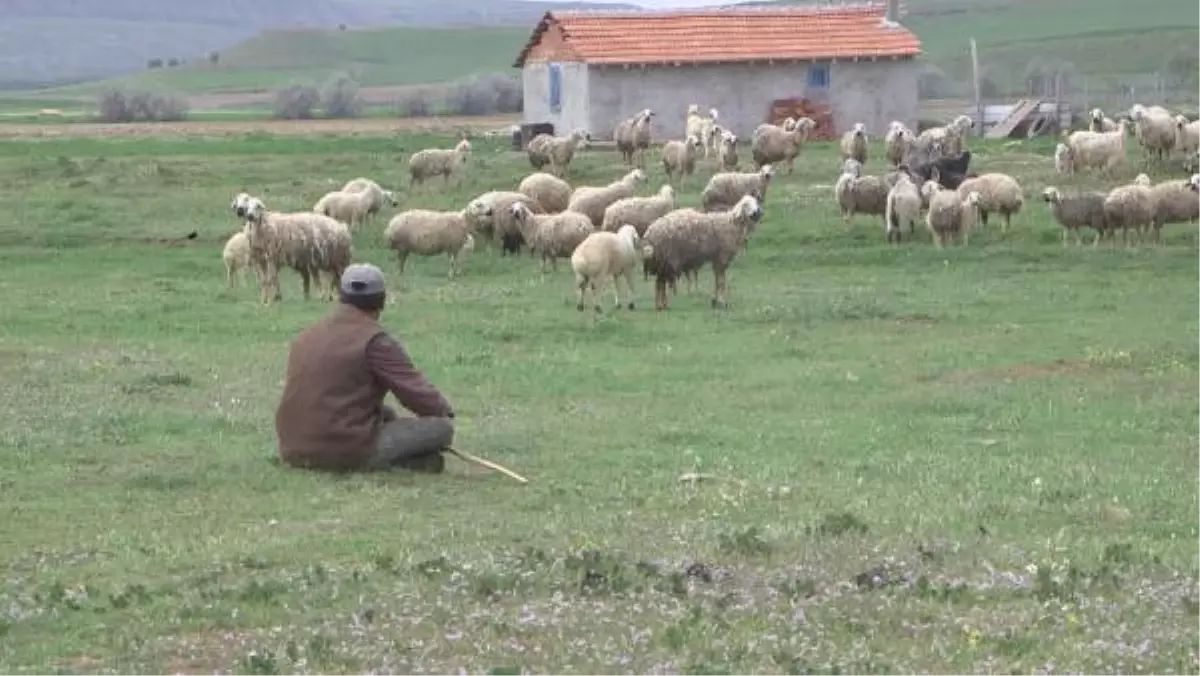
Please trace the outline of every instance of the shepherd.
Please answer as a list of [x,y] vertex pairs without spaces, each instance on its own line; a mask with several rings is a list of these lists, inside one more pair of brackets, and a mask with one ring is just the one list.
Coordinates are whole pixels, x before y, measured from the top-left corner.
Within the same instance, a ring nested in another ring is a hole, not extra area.
[[[377,266],[357,263],[346,268],[339,282],[339,301],[330,315],[301,333],[290,345],[285,386],[275,417],[279,458],[290,466],[338,472],[387,470],[398,467],[420,472],[441,473],[445,465],[443,453],[452,446],[454,409],[414,364],[403,347],[378,322],[386,301],[385,276]],[[401,416],[383,402],[389,390],[415,417]]]

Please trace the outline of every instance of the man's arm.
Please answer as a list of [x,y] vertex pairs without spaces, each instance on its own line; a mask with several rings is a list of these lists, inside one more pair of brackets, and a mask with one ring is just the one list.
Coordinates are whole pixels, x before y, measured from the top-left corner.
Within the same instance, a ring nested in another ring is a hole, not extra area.
[[428,417],[453,417],[454,413],[450,404],[415,366],[400,344],[386,334],[379,334],[368,343],[366,351],[367,362],[376,378],[392,393],[403,406],[419,416]]

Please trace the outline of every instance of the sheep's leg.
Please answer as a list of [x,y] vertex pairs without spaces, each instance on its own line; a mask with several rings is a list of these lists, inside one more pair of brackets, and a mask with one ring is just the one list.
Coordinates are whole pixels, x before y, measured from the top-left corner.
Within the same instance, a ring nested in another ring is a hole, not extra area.
[[231,289],[235,289],[234,276],[234,271],[232,266],[226,264],[227,278],[227,288]]
[[943,249],[942,235],[936,231],[933,231],[932,233],[935,245],[939,249]]
[[627,308],[631,311],[635,309],[634,294],[634,289],[632,283],[632,274],[627,270],[622,276],[624,280],[627,291]]
[[448,277],[449,279],[453,279],[456,275],[456,253],[448,253],[448,260],[449,264]]
[[585,278],[577,278],[577,311],[583,311],[584,307],[584,301],[585,291],[589,285],[589,281]]
[[1068,233],[1069,235],[1068,229],[1064,227],[1062,233],[1062,246],[1067,248],[1068,244]]
[[306,269],[301,269],[299,272],[302,279],[303,296],[306,301],[311,300],[311,277],[309,271]]
[[598,314],[602,313],[602,309],[600,304],[602,295],[605,285],[605,279],[602,278],[593,280],[591,287],[592,298],[594,306],[594,311]]
[[667,291],[667,278],[663,275],[657,275],[655,282],[655,307],[656,311],[668,310]]
[[726,305],[725,295],[726,281],[726,272],[724,267],[717,265],[713,265],[714,277],[714,291],[711,304],[714,309],[719,305],[723,307]]
[[1002,214],[1004,221],[1002,228],[1002,235],[1007,233],[1011,224],[1011,215],[1008,211],[1003,211]]

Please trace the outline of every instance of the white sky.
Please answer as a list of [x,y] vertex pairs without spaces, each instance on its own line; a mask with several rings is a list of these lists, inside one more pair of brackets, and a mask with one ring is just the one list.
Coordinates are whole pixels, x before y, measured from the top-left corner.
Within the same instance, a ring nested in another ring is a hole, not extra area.
[[644,7],[656,9],[671,9],[695,7],[716,6],[735,4],[738,0],[591,0],[589,1],[606,3],[611,2],[640,5]]

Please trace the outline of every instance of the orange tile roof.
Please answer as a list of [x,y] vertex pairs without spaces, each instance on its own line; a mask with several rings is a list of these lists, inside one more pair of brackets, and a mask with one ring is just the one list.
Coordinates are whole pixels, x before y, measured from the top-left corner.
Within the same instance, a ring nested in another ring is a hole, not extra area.
[[588,64],[632,64],[737,62],[775,60],[815,60],[841,58],[894,58],[920,55],[921,43],[913,33],[898,25],[884,25],[885,6],[879,3],[854,6],[837,6],[704,10],[673,12],[546,12],[513,66],[522,67],[530,51],[553,24],[560,28],[568,49]]

